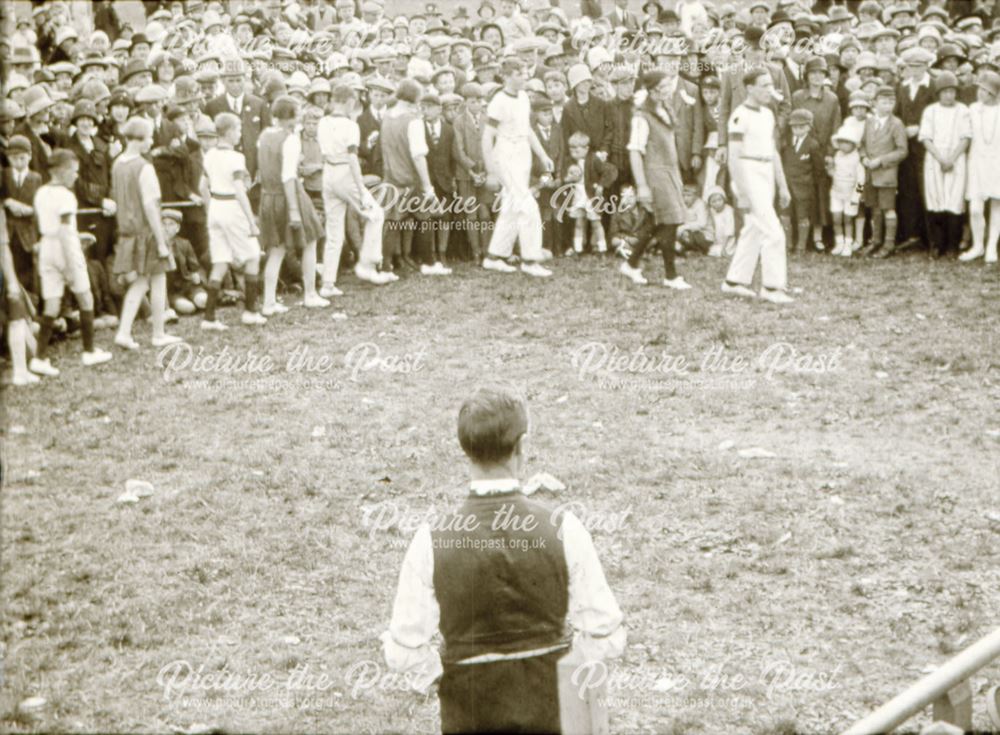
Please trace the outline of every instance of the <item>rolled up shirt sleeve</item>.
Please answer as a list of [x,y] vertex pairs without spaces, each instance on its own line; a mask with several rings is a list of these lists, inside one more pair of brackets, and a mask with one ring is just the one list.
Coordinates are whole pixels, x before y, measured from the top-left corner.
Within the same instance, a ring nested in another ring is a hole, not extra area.
[[390,669],[408,675],[412,687],[418,691],[426,691],[443,672],[439,652],[431,641],[438,631],[440,612],[433,585],[434,561],[430,528],[425,523],[417,530],[404,558],[400,575],[389,628],[381,636],[385,660]]
[[636,152],[645,155],[649,132],[649,125],[645,118],[637,115],[632,118],[630,137],[627,146],[627,150]]
[[412,158],[416,158],[420,156],[426,156],[429,151],[426,140],[423,120],[418,118],[410,121],[407,127],[407,135],[410,154]]
[[563,516],[561,528],[564,550],[569,576],[569,600],[567,620],[574,630],[573,647],[581,652],[587,660],[596,660],[618,657],[624,649],[626,641],[626,631],[623,625],[623,615],[607,582],[590,534],[577,517],[570,512],[566,512]]

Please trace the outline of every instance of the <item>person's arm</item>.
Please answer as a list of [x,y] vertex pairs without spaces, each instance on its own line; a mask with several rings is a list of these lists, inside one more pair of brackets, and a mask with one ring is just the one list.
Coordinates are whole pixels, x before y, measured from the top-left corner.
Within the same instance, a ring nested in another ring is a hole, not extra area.
[[415,689],[426,689],[441,675],[442,669],[439,653],[432,644],[432,639],[439,630],[440,610],[434,591],[433,580],[434,564],[431,531],[425,523],[418,528],[405,555],[400,573],[389,627],[380,637],[387,666],[392,670],[418,677],[410,680]]
[[158,255],[161,259],[169,257],[170,252],[166,237],[162,228],[161,215],[161,193],[158,180],[153,165],[148,163],[142,166],[139,177],[140,198],[147,222],[156,242]]
[[407,134],[410,154],[420,180],[423,193],[428,195],[433,193],[433,186],[430,178],[427,160],[428,148],[422,119],[417,118],[409,122],[407,129]]
[[289,226],[295,229],[301,228],[302,223],[297,190],[299,160],[301,156],[301,143],[298,135],[292,132],[285,139],[282,145],[281,176],[288,214]]
[[691,167],[695,172],[700,171],[702,164],[702,152],[706,138],[706,132],[705,118],[706,112],[702,103],[699,90],[696,86],[693,92],[695,100],[693,106],[693,124],[691,154]]
[[247,182],[249,178],[249,174],[246,170],[245,161],[238,169],[233,172],[233,181],[236,198],[249,224],[250,234],[253,238],[260,234],[252,210],[247,193]]
[[893,128],[892,132],[893,136],[894,149],[890,152],[879,158],[880,165],[884,167],[889,167],[897,165],[907,158],[909,150],[906,132],[898,118],[890,118],[889,124],[892,124]]
[[538,139],[536,134],[533,128],[529,128],[529,142],[532,150],[538,158],[546,172],[551,172],[554,170],[554,163]]
[[590,534],[580,521],[568,510],[563,516],[560,529],[569,577],[569,598],[566,622],[574,629],[573,647],[581,652],[588,661],[617,657],[624,651],[627,634],[623,624],[623,615],[607,582]]
[[465,125],[458,123],[454,126],[453,155],[460,168],[471,178],[475,163],[465,152]]
[[791,201],[790,193],[787,184],[784,174],[781,158],[776,151],[773,157],[775,172],[774,172],[778,195],[779,204],[782,209],[787,208]]

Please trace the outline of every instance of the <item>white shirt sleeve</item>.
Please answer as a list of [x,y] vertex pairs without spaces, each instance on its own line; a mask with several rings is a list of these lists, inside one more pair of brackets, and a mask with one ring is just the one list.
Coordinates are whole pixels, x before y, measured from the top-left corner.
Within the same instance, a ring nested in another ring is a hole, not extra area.
[[281,180],[283,182],[294,181],[298,179],[298,167],[301,156],[302,147],[300,138],[297,134],[293,133],[287,136],[284,141],[282,147],[282,157]]
[[385,659],[390,669],[411,675],[414,689],[426,691],[442,672],[440,657],[436,647],[430,643],[438,631],[440,611],[433,587],[434,564],[431,531],[426,523],[418,528],[405,555],[400,575],[389,628],[381,637]]
[[623,615],[606,580],[590,534],[577,517],[568,511],[563,514],[561,528],[564,550],[569,576],[569,600],[567,621],[575,631],[573,647],[583,653],[587,660],[597,660],[619,656],[625,648],[626,630],[622,625]]
[[417,118],[409,122],[407,129],[407,135],[411,157],[426,156],[429,151],[426,141],[423,119]]
[[627,147],[628,151],[635,151],[645,155],[646,145],[648,140],[649,130],[649,126],[647,120],[641,116],[637,115],[632,117],[630,138]]
[[332,145],[332,132],[331,128],[332,122],[332,118],[325,116],[318,122],[317,133],[317,139],[322,155],[327,156],[333,154]]

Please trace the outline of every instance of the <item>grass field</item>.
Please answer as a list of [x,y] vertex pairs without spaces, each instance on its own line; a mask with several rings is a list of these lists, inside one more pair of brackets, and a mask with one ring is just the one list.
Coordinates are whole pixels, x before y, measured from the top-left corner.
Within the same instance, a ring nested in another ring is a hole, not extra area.
[[[191,319],[174,329],[208,354],[271,356],[264,374],[211,374],[182,368],[165,377],[152,347],[92,370],[78,365],[79,343],[61,344],[53,358],[64,374],[39,389],[6,390],[5,479],[2,513],[3,678],[0,717],[4,731],[433,732],[437,701],[407,692],[383,669],[377,636],[386,625],[409,530],[372,528],[363,509],[385,501],[415,513],[456,504],[466,475],[454,425],[460,400],[480,379],[503,378],[525,387],[534,414],[528,470],[550,472],[569,486],[550,503],[581,502],[609,579],[627,618],[631,639],[610,695],[613,732],[832,732],[884,701],[933,665],[995,627],[1000,603],[1000,415],[1000,273],[912,257],[876,263],[809,257],[790,262],[790,281],[804,290],[786,309],[726,298],[717,291],[725,264],[705,259],[682,261],[681,270],[699,290],[685,294],[627,285],[608,263],[559,261],[549,282],[459,267],[450,280],[412,277],[379,291],[345,277],[344,320],[297,308],[261,331],[235,327],[223,336],[202,334]],[[580,354],[588,343],[687,358],[687,374],[581,373]],[[732,377],[700,360],[713,347],[752,363],[773,344],[785,342],[826,370],[812,373],[750,368]],[[352,371],[344,362],[352,347],[376,343],[384,361],[411,372]],[[129,477],[149,480],[157,492],[133,506],[115,503]],[[290,354],[304,348],[333,367],[311,375],[286,369]],[[180,661],[217,681],[172,678]],[[18,703],[35,695],[47,701],[35,715],[18,714]],[[774,458],[742,459],[738,450],[769,449]],[[1000,681],[995,665],[975,682]],[[263,690],[265,674],[281,686]]]

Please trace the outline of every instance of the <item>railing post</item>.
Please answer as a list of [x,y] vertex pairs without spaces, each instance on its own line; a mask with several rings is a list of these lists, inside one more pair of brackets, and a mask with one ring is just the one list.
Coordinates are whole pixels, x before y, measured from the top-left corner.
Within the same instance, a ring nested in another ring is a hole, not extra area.
[[935,721],[944,721],[957,726],[964,731],[972,730],[972,691],[968,680],[966,679],[934,701],[933,706],[933,717]]

